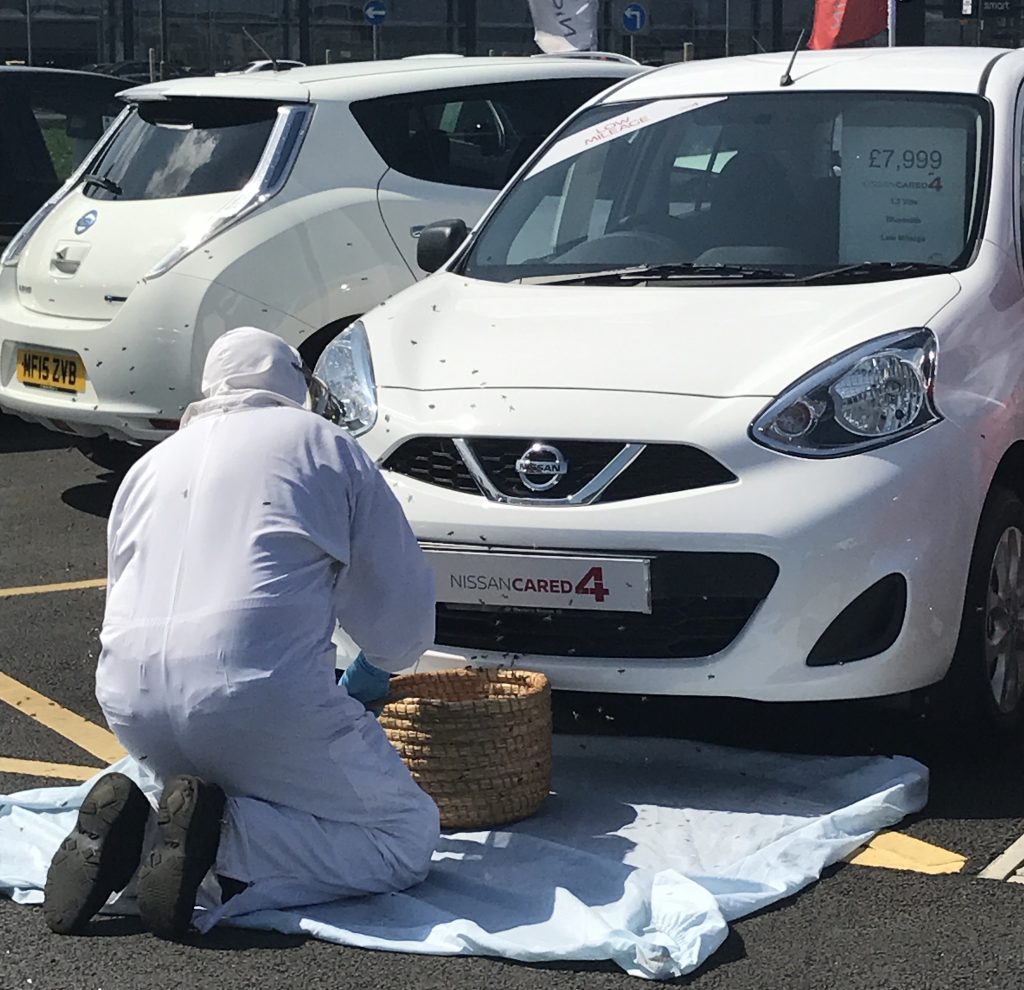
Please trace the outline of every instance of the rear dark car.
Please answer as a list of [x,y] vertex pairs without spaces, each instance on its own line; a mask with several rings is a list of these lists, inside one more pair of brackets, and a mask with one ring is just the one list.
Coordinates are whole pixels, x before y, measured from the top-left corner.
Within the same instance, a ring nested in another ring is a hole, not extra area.
[[123,80],[91,73],[28,67],[0,66],[0,247],[7,243],[16,232],[71,174],[120,109],[115,94],[128,86]]

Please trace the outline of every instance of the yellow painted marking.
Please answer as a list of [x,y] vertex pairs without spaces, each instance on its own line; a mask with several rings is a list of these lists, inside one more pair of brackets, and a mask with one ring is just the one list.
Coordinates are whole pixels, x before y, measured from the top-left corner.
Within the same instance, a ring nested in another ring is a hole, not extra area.
[[847,862],[855,865],[912,871],[928,874],[947,874],[961,872],[966,862],[966,857],[915,838],[896,832],[882,832],[847,858]]
[[4,598],[27,595],[79,590],[105,588],[108,581],[104,578],[42,585],[6,588],[0,590],[0,598]]
[[0,773],[22,774],[31,776],[81,781],[88,780],[97,774],[102,768],[74,765],[56,764],[30,760],[0,757]]
[[107,730],[85,719],[10,677],[0,671],[0,700],[56,732],[76,745],[107,763],[112,763],[124,756],[125,752],[112,734]]

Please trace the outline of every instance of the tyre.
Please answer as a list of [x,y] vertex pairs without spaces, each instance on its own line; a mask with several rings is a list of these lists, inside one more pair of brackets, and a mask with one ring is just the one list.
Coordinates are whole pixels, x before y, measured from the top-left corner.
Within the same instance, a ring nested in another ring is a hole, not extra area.
[[108,437],[96,437],[94,438],[76,438],[76,446],[87,458],[99,467],[118,474],[124,474],[149,448],[145,446],[112,440]]
[[946,681],[944,706],[957,725],[987,737],[1018,735],[1024,721],[1024,504],[1016,494],[1003,487],[993,487],[984,505],[970,564],[959,637]]

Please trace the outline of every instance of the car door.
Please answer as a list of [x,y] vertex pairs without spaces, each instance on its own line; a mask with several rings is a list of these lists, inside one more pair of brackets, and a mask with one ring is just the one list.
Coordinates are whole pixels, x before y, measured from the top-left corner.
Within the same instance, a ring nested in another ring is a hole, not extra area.
[[378,185],[379,209],[390,235],[417,278],[424,274],[416,263],[416,238],[424,225],[441,219],[462,218],[472,227],[499,191],[552,130],[580,104],[608,87],[615,80],[607,76],[577,77],[470,86],[361,101],[352,105],[353,114],[388,166]]

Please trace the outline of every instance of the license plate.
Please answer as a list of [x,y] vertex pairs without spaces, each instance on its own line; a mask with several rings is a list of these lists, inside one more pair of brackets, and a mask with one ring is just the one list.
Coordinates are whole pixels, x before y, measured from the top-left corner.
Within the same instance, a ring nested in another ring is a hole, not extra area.
[[71,392],[81,392],[85,389],[86,375],[84,364],[77,354],[66,352],[53,352],[19,348],[17,352],[17,380],[25,384]]
[[437,600],[441,602],[498,606],[650,613],[650,561],[646,559],[617,557],[579,557],[498,553],[482,553],[426,549],[426,554],[435,571]]

